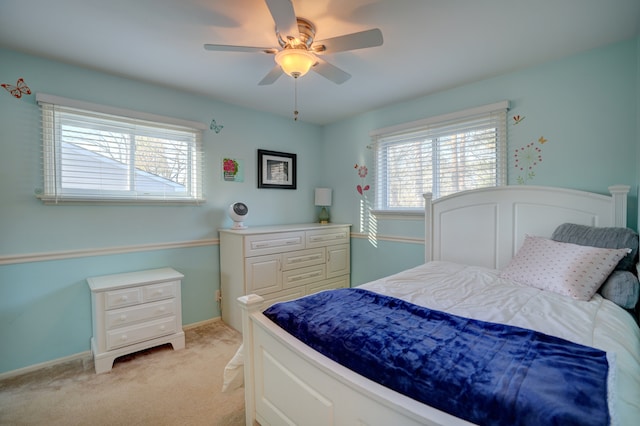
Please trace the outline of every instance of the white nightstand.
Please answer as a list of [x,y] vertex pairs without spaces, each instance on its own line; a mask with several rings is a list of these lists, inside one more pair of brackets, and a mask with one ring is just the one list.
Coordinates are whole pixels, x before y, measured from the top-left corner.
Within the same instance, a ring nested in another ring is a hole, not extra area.
[[184,276],[170,267],[144,271],[86,278],[91,291],[93,322],[93,334],[91,345],[96,373],[101,373],[110,371],[117,357],[166,343],[172,344],[174,351],[185,347],[185,339],[182,327],[181,304],[181,281]]

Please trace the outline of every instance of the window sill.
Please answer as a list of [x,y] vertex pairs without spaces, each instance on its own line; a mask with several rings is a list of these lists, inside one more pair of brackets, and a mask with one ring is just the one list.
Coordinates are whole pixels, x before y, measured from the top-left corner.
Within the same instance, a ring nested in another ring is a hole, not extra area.
[[141,198],[137,199],[117,198],[100,198],[80,197],[58,196],[60,197],[41,195],[37,195],[37,198],[41,200],[46,205],[67,205],[71,204],[80,205],[86,204],[123,205],[199,205],[203,204],[207,201],[203,199],[146,199]]

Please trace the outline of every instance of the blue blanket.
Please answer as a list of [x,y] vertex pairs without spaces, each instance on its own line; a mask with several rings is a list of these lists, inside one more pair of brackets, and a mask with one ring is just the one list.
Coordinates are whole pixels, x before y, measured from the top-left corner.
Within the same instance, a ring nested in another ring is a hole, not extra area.
[[340,289],[319,293],[292,301],[275,304],[264,312],[268,318],[309,346],[350,369],[374,381],[426,404],[472,422],[484,425],[608,425],[610,420],[607,399],[608,364],[605,352],[526,329],[474,320],[424,308],[401,300],[360,289]]

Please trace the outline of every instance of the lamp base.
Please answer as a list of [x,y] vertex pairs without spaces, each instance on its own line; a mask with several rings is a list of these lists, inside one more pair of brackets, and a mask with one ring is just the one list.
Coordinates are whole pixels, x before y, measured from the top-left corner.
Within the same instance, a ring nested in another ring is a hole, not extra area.
[[320,225],[321,224],[328,224],[330,218],[329,213],[325,207],[322,207],[321,211],[318,217]]

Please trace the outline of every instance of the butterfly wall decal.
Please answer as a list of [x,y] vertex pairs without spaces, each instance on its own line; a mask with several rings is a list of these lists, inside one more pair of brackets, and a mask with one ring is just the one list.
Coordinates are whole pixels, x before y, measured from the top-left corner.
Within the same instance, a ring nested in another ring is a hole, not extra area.
[[215,119],[212,119],[210,126],[210,129],[215,131],[216,134],[220,133],[220,132],[224,126],[223,125],[219,125],[217,124]]
[[10,84],[2,83],[0,85],[7,90],[10,94],[16,98],[22,98],[23,94],[30,95],[31,91],[25,82],[23,78],[19,78],[15,86]]

